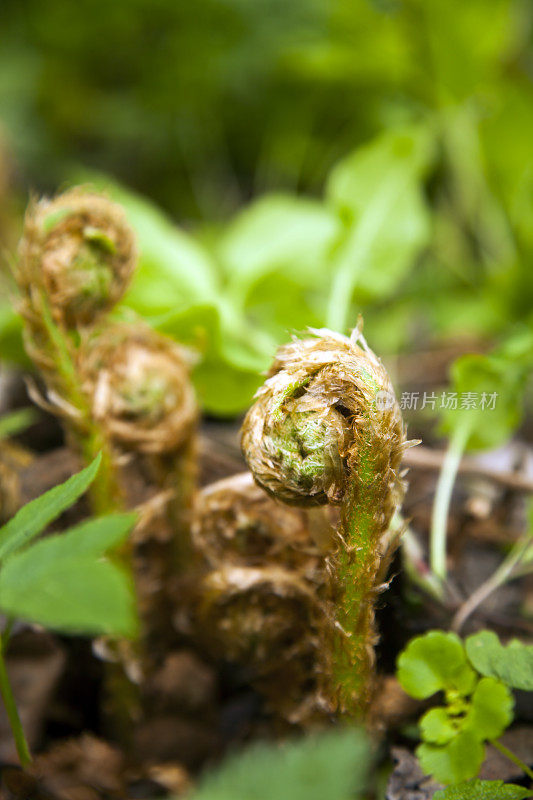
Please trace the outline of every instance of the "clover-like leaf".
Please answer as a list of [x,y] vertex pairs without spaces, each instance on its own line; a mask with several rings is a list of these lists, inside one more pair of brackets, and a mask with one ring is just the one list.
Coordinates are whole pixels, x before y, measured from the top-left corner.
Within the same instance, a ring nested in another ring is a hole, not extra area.
[[449,786],[442,790],[437,791],[433,796],[433,800],[524,800],[533,796],[533,790],[512,784],[505,784],[500,780],[470,780],[472,781],[463,782]]
[[497,678],[509,686],[515,688],[529,691],[533,691],[533,646],[524,644],[517,640],[513,640],[506,646],[502,645],[496,634],[490,631],[482,631],[467,638],[465,644],[467,654],[470,661],[478,672],[485,676]]
[[412,640],[398,658],[398,678],[405,691],[413,697],[420,699],[428,697],[440,690],[454,690],[465,696],[473,690],[476,680],[476,674],[467,661],[462,642],[456,634],[439,631],[431,631]]
[[505,730],[511,722],[513,717],[513,697],[507,686],[497,679],[487,677],[481,679],[477,686],[471,699],[471,706],[465,718],[465,728],[469,728],[481,740],[488,740],[498,738]]
[[448,743],[457,733],[457,727],[444,706],[431,709],[423,715],[420,721],[420,726],[423,740],[429,743],[442,745]]
[[420,744],[416,751],[421,767],[425,774],[433,776],[436,780],[442,783],[454,783],[467,780],[477,775],[484,758],[484,746],[471,730],[464,730],[459,733],[444,746],[425,743]]

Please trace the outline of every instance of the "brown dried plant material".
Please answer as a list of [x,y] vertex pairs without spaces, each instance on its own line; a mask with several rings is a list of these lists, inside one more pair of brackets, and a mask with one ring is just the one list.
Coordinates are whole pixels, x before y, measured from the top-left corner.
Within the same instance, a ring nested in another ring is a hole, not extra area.
[[284,506],[270,497],[254,484],[250,472],[217,482],[197,495],[192,533],[194,549],[202,559],[204,571],[196,589],[195,628],[203,649],[214,657],[240,664],[247,672],[252,683],[265,697],[268,710],[283,722],[297,725],[315,723],[328,718],[333,708],[320,690],[322,672],[332,670],[327,661],[329,651],[323,647],[325,630],[333,622],[324,554],[333,534],[329,517],[322,509],[306,510]]
[[79,351],[79,370],[83,391],[90,399],[93,418],[106,430],[111,440],[124,448],[148,454],[158,454],[174,451],[184,443],[194,430],[198,414],[195,396],[189,377],[190,358],[184,349],[140,322],[131,325],[123,323],[112,324],[87,336]]
[[22,311],[31,315],[32,298],[40,288],[46,293],[54,321],[69,328],[92,324],[97,317],[112,307],[122,296],[134,271],[137,257],[135,238],[121,207],[100,194],[76,188],[49,200],[32,201],[27,211],[19,251],[20,258],[16,276],[19,286],[29,302],[25,301]]
[[4,523],[15,514],[21,504],[21,498],[20,475],[22,470],[29,467],[33,460],[33,455],[22,447],[12,441],[0,439],[0,524]]
[[272,495],[290,504],[311,505],[329,503],[341,506],[339,527],[332,547],[326,559],[335,607],[335,625],[328,644],[331,655],[331,672],[324,672],[323,693],[340,712],[358,715],[365,711],[371,698],[376,582],[380,560],[380,542],[405,491],[399,468],[403,451],[407,445],[401,414],[387,373],[357,328],[349,338],[327,330],[310,331],[308,338],[294,340],[278,350],[264,386],[259,389],[256,402],[246,416],[242,431],[243,452],[256,481]]

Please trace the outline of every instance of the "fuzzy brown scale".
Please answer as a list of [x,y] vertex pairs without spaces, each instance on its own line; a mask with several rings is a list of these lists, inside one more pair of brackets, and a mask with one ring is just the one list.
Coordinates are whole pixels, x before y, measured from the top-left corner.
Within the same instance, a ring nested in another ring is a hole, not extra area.
[[377,573],[380,560],[380,540],[403,496],[404,486],[400,476],[400,462],[406,443],[401,414],[387,372],[356,329],[350,338],[321,329],[305,339],[297,339],[279,349],[264,385],[259,389],[255,403],[246,416],[242,431],[243,452],[257,483],[273,496],[291,504],[308,505],[328,503],[341,506],[338,534],[326,559],[335,609],[335,626],[328,642],[332,655],[331,673],[324,675],[322,692],[339,711],[357,715],[364,712],[371,698],[373,647],[375,643],[374,612]]
[[192,532],[194,548],[203,566],[196,590],[194,629],[203,649],[215,658],[238,663],[255,687],[265,697],[267,709],[283,724],[304,725],[327,719],[332,710],[320,692],[321,674],[328,671],[327,628],[333,624],[324,556],[333,533],[329,516],[321,509],[304,510],[285,506],[275,501],[254,484],[250,474],[246,473],[223,480],[201,491],[197,497]]
[[190,435],[195,426],[198,414],[195,396],[189,377],[190,358],[183,348],[141,323],[132,325],[115,323],[87,335],[78,352],[78,363],[82,389],[90,400],[93,417],[107,432],[111,440],[124,448],[148,454],[160,454],[177,450]]
[[31,203],[26,214],[23,235],[20,245],[17,281],[24,294],[29,297],[38,287],[45,292],[55,322],[67,328],[92,324],[96,318],[113,307],[125,291],[135,268],[137,252],[134,236],[121,207],[101,195],[77,188],[62,194],[52,200],[44,199]]

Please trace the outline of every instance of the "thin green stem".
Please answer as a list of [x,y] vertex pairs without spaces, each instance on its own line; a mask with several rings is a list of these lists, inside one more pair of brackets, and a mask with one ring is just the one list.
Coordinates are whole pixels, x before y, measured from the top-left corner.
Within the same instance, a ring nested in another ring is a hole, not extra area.
[[436,600],[442,602],[442,588],[440,582],[430,570],[425,562],[421,547],[415,534],[403,519],[403,517],[397,512],[394,522],[398,526],[403,525],[404,527],[400,540],[403,566],[407,575],[413,584],[418,586],[429,594]]
[[326,323],[328,328],[344,333],[348,324],[349,313],[355,286],[358,278],[368,262],[374,245],[379,238],[383,226],[387,224],[387,220],[394,206],[399,200],[408,180],[405,171],[398,170],[396,174],[390,172],[385,182],[377,188],[376,194],[356,223],[352,224],[345,241],[341,243],[334,267],[334,274],[328,303]]
[[100,451],[102,455],[101,467],[90,489],[93,509],[96,514],[105,514],[120,508],[120,492],[112,461],[109,444],[100,427],[93,422],[87,401],[80,387],[80,379],[66,336],[54,322],[46,294],[42,291],[40,298],[42,320],[53,352],[54,362],[66,400],[79,413],[81,422],[76,434],[85,462],[90,463]]
[[522,770],[529,778],[533,779],[533,771],[517,756],[505,746],[500,742],[496,740],[491,740],[491,744],[503,755],[507,758]]
[[438,479],[432,513],[430,544],[430,563],[432,571],[443,583],[446,578],[446,552],[448,516],[452,493],[459,465],[470,434],[470,421],[465,417],[455,429],[450,439],[448,449],[446,453],[441,471]]
[[3,636],[0,640],[0,690],[15,743],[21,766],[26,769],[31,763],[32,759],[18,712],[7,670],[4,657],[4,644]]

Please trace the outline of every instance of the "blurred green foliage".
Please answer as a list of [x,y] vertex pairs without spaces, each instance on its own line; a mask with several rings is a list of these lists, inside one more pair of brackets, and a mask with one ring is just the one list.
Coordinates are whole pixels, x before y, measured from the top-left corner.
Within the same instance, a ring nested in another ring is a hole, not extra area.
[[218,769],[209,771],[203,778],[197,790],[191,795],[191,800],[295,800],[357,800],[370,796],[364,791],[370,782],[369,769],[373,761],[372,748],[363,731],[357,728],[341,728],[329,732],[285,742],[281,746],[263,743],[252,746],[240,753],[229,757]]
[[[348,330],[362,310],[368,339],[376,350],[391,354],[446,337],[465,337],[501,347],[527,335],[533,326],[533,160],[532,5],[524,0],[351,0],[293,0],[202,0],[192,6],[170,0],[81,0],[76,5],[65,0],[4,0],[0,10],[3,38],[0,54],[0,118],[7,142],[19,165],[19,186],[54,191],[62,182],[90,178],[124,202],[141,243],[141,267],[125,303],[171,335],[195,345],[203,355],[195,379],[206,410],[227,415],[245,408],[275,345],[306,324]],[[16,320],[0,307],[0,347],[5,357],[21,358]],[[497,380],[504,383],[508,352]]]

